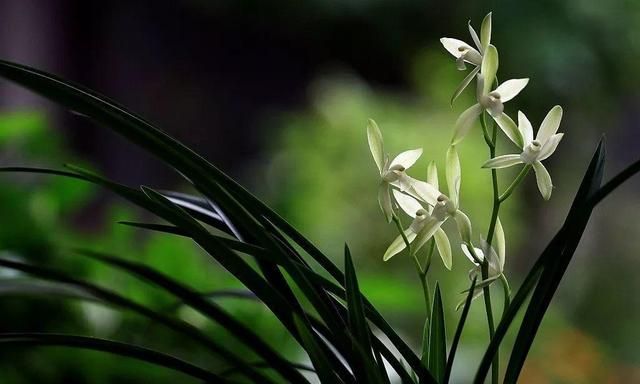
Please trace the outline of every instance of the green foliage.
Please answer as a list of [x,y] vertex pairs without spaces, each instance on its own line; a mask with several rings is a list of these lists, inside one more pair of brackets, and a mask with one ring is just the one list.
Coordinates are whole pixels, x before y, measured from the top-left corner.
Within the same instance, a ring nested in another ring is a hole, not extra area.
[[428,366],[430,371],[434,376],[438,383],[443,383],[444,379],[446,362],[446,334],[443,304],[439,285],[436,282],[432,312],[430,318]]
[[[74,179],[102,187],[167,222],[169,226],[138,225],[163,234],[190,238],[260,301],[286,330],[290,338],[306,351],[319,378],[328,383],[353,383],[386,382],[383,357],[406,384],[414,374],[421,383],[443,382],[446,370],[444,315],[440,291],[436,290],[429,335],[429,369],[425,368],[419,358],[361,293],[348,249],[345,255],[345,275],[324,254],[277,214],[218,169],[184,146],[118,105],[80,86],[73,86],[49,74],[14,63],[0,62],[1,75],[114,130],[154,154],[179,172],[199,192],[199,196],[177,196],[145,187],[135,190],[73,165],[66,171],[26,168],[3,168],[3,172],[39,173]],[[142,279],[212,320],[261,359],[255,364],[234,353],[206,333],[170,312],[133,300],[114,291],[38,262],[22,262],[1,256],[0,264],[42,280],[69,285],[81,291],[77,298],[91,296],[92,300],[121,311],[133,312],[200,346],[206,353],[227,363],[236,375],[250,382],[270,383],[281,380],[298,383],[309,382],[300,372],[301,367],[264,342],[262,336],[235,319],[233,315],[178,279],[171,271],[159,272],[153,259],[145,263],[110,254],[82,251],[85,255],[116,268],[131,278]],[[525,314],[507,371],[507,382],[515,382],[541,320],[573,254],[595,205],[638,170],[637,163],[604,187],[600,188],[604,159],[604,146],[601,142],[564,225],[538,260],[508,308],[482,361],[475,381],[481,383],[505,332],[531,291],[533,296]],[[77,335],[72,326],[70,334],[10,332],[0,333],[0,341],[14,345],[59,346],[104,351],[172,369],[198,380],[228,382],[220,368],[203,360],[193,363],[170,356],[152,347],[141,347],[139,341],[120,342]],[[189,204],[195,204],[209,219],[203,220]],[[388,340],[398,353],[391,352],[382,340]],[[368,329],[369,322],[377,329],[376,335]],[[216,226],[210,227],[205,220],[215,220]]]

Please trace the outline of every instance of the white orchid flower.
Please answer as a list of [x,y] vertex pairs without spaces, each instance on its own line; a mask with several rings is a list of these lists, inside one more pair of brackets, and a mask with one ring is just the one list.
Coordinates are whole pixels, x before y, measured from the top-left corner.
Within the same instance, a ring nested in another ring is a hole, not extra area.
[[470,34],[477,48],[477,49],[461,40],[453,38],[441,38],[440,41],[446,50],[456,58],[456,65],[459,70],[466,70],[466,63],[469,63],[475,66],[480,66],[482,62],[482,53],[490,43],[491,35],[491,12],[484,17],[481,28],[481,38],[479,38],[476,32],[469,22],[468,26]]
[[456,65],[459,70],[466,70],[466,63],[472,64],[476,67],[470,72],[456,89],[451,99],[451,105],[455,100],[471,82],[479,71],[482,63],[482,57],[483,53],[490,44],[491,39],[492,19],[491,21],[492,14],[488,13],[482,21],[480,38],[469,22],[468,28],[477,50],[470,45],[461,40],[450,38],[441,38],[440,41],[446,50],[456,58]]
[[516,125],[510,117],[503,113],[504,109],[504,104],[512,99],[516,96],[525,88],[529,81],[529,78],[513,79],[507,80],[491,92],[491,88],[495,80],[498,67],[498,53],[496,47],[489,44],[484,54],[480,72],[477,76],[477,103],[466,110],[460,115],[455,124],[454,133],[452,140],[452,145],[456,145],[464,138],[483,111],[486,109],[498,125],[510,139],[520,145],[522,144],[522,138],[518,130]]
[[422,148],[405,151],[401,153],[392,160],[384,152],[382,135],[380,130],[374,120],[369,119],[367,130],[369,147],[379,172],[381,180],[378,191],[378,197],[379,203],[387,221],[390,222],[394,215],[394,207],[391,195],[392,187],[398,188],[401,191],[406,192],[420,199],[434,204],[437,197],[437,190],[424,183],[412,178],[406,174],[406,170],[416,163],[423,151]]
[[[440,227],[447,220],[453,217],[458,224],[458,228],[463,239],[471,239],[471,228],[469,219],[463,212],[458,209],[460,184],[460,164],[455,147],[450,147],[447,153],[447,183],[450,197],[440,192],[435,202],[431,202],[415,198],[399,191],[394,191],[394,196],[400,208],[413,218],[413,222],[404,232],[404,236],[410,244],[412,252],[417,252],[428,241],[433,237],[446,267],[450,269],[452,263],[450,243],[446,234]],[[419,182],[414,185],[414,191],[418,191],[426,185],[431,189],[438,190],[438,182],[437,169],[433,161],[428,168],[428,182]],[[406,246],[403,236],[399,235],[388,248],[383,257],[386,261],[403,250]],[[427,204],[426,209],[418,199]]]
[[522,150],[522,154],[511,154],[499,156],[489,160],[481,167],[486,168],[504,168],[519,164],[526,164],[532,166],[535,173],[538,187],[544,199],[549,200],[551,196],[553,187],[551,178],[542,161],[551,156],[555,151],[564,134],[562,133],[557,133],[562,117],[563,111],[561,107],[557,105],[552,108],[548,113],[542,123],[534,140],[533,131],[532,125],[523,112],[518,111],[518,129],[523,139]]
[[[437,216],[433,214],[434,207],[429,206],[423,207],[418,200],[395,189],[393,193],[396,200],[401,209],[408,215],[413,218],[412,224],[404,231],[404,235],[411,244],[422,231],[432,232],[439,253],[446,268],[450,270],[452,265],[452,255],[450,242],[448,237],[445,232],[441,227],[443,220],[439,220]],[[401,235],[397,238],[398,244],[392,244],[391,249],[399,248],[398,252],[405,248],[406,245]],[[394,255],[385,253],[386,260]]]
[[[481,237],[481,249],[472,245],[463,243],[461,246],[463,252],[474,265],[474,267],[469,273],[470,280],[473,280],[474,276],[479,276],[474,289],[473,300],[483,294],[483,288],[491,284],[502,276],[504,272],[506,245],[504,231],[499,218],[496,223],[495,235],[497,251],[491,246],[488,243],[485,239]],[[488,274],[486,279],[482,280],[481,269],[481,263],[485,262],[485,257],[488,265]],[[463,301],[457,305],[458,307],[465,302]],[[473,252],[470,250],[473,246]]]

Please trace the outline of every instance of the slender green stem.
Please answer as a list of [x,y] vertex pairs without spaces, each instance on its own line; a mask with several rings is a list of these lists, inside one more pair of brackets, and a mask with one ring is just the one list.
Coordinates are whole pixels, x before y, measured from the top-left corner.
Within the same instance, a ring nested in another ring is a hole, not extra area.
[[421,282],[423,289],[424,296],[427,313],[427,317],[429,317],[431,313],[431,298],[429,285],[428,280],[428,273],[431,263],[432,256],[434,252],[435,243],[433,239],[430,242],[429,249],[428,251],[424,268],[423,268],[420,276],[421,278]]
[[394,214],[393,219],[394,223],[395,223],[397,228],[405,243],[406,248],[408,253],[411,254],[410,242],[408,240],[404,232],[400,219],[396,216]]
[[530,164],[526,164],[508,188],[500,195],[498,201],[499,199],[500,203],[504,202],[511,194],[515,189],[522,181],[528,173],[530,170],[532,166]]
[[[487,237],[487,241],[490,247],[492,241],[500,206],[497,176],[496,170],[492,169],[493,204],[491,219]],[[483,288],[483,293],[489,331],[490,340],[493,339],[495,332],[495,327],[491,302],[490,286],[488,285]],[[483,113],[480,119],[486,143],[489,146],[490,158],[494,158],[496,151],[495,147],[497,134],[497,128],[495,124],[493,126],[491,136],[489,136],[486,121],[486,112]],[[499,378],[499,352],[497,351],[492,363],[492,384],[498,384]],[[482,280],[488,279],[488,261],[486,256],[481,265]]]
[[[494,338],[495,332],[495,328],[490,292],[490,286],[488,285],[483,288],[483,294],[485,305],[485,310],[487,315],[487,319],[489,330],[490,340]],[[499,355],[497,352],[493,360],[492,369],[492,384],[498,384],[499,376]],[[481,263],[481,269],[482,279],[484,280],[488,279],[488,263],[485,258],[485,262]]]
[[404,240],[407,251],[412,257],[415,263],[416,269],[422,285],[427,319],[429,318],[431,311],[431,301],[428,280],[427,276],[430,265],[431,259],[434,249],[434,244],[433,240],[431,241],[424,268],[422,265],[417,255],[411,252],[411,246],[409,241],[404,232],[400,219],[394,215],[393,220],[397,229]]

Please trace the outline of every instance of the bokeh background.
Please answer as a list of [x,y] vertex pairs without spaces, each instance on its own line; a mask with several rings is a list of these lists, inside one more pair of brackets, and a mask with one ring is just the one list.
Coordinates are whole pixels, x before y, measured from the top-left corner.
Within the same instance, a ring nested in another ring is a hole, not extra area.
[[[447,2],[426,0],[315,0],[293,1],[237,0],[127,1],[123,2],[0,0],[0,57],[41,68],[97,90],[121,102],[193,148],[265,200],[340,264],[344,241],[352,248],[364,291],[408,341],[418,349],[424,313],[419,283],[411,261],[401,255],[384,264],[380,257],[396,232],[385,224],[376,202],[377,173],[366,143],[365,120],[372,116],[381,126],[388,152],[423,146],[426,153],[412,175],[424,178],[428,159],[442,164],[454,120],[473,100],[469,91],[451,109],[448,98],[463,76],[437,41],[443,36],[467,39],[467,19],[477,26],[488,11],[494,10],[493,42],[501,53],[499,77],[531,77],[530,85],[506,110],[512,114],[522,108],[536,126],[555,103],[564,106],[563,142],[548,164],[556,187],[550,203],[542,202],[531,176],[502,211],[507,237],[507,275],[515,288],[561,223],[596,143],[603,134],[607,137],[609,176],[640,156],[640,77],[637,70],[640,53],[640,2],[621,0]],[[521,383],[640,383],[640,298],[639,182],[629,183],[598,208],[546,318],[522,376]],[[60,249],[82,245],[149,263],[203,291],[242,288],[187,240],[161,235],[151,235],[115,224],[120,220],[144,218],[144,214],[106,193],[77,182],[52,178],[2,175],[0,179],[0,254],[63,269],[120,291],[137,301],[158,307],[172,304],[168,297],[135,280]],[[0,81],[0,164],[58,166],[69,162],[91,167],[123,183],[184,190],[180,177],[161,163],[108,131],[4,81]],[[144,344],[220,369],[225,367],[174,335],[135,316],[84,303],[17,296],[0,290],[0,331],[72,331]],[[101,383],[186,382],[183,376],[113,356],[62,349],[1,349],[0,354],[1,383]],[[464,171],[462,203],[472,218],[476,234],[486,230],[491,202],[489,175],[478,167],[488,156],[478,129],[460,147]],[[304,358],[260,304],[227,298],[220,302],[293,358]],[[464,336],[453,382],[469,381],[488,338],[481,306],[475,305]],[[454,307],[461,298],[470,264],[456,247],[452,272],[447,272],[436,259],[431,276],[443,285],[450,331],[458,319]],[[234,345],[224,331],[193,313],[179,307],[179,315]],[[0,269],[2,278],[25,278],[9,270]],[[513,150],[503,141],[498,151]]]

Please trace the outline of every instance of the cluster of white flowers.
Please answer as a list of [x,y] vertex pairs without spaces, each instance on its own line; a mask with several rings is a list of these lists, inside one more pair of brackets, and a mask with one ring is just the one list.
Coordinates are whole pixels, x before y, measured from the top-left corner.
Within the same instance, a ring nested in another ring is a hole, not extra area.
[[409,176],[406,172],[422,156],[422,149],[414,149],[403,152],[391,160],[384,151],[382,135],[376,123],[370,119],[367,129],[369,146],[380,174],[379,203],[388,222],[394,220],[399,223],[398,211],[404,212],[414,220],[390,245],[383,257],[385,262],[408,246],[414,256],[429,240],[433,240],[445,266],[450,269],[452,265],[452,255],[449,237],[441,227],[450,217],[455,220],[462,241],[461,248],[475,266],[471,273],[476,273],[484,262],[488,271],[488,278],[478,284],[479,289],[502,276],[505,262],[505,237],[499,218],[495,223],[495,249],[490,245],[493,239],[480,239],[480,249],[473,245],[470,219],[460,209],[461,168],[456,148],[485,111],[489,114],[503,133],[522,151],[518,154],[509,154],[495,157],[483,163],[482,168],[501,168],[524,164],[522,176],[531,168],[535,171],[538,187],[544,199],[548,201],[552,192],[552,183],[548,172],[541,162],[553,154],[563,136],[558,130],[562,116],[561,106],[552,107],[534,138],[532,125],[523,112],[518,111],[518,124],[504,112],[504,104],[517,96],[529,82],[528,78],[508,80],[499,85],[496,76],[498,68],[498,50],[491,43],[492,18],[490,12],[483,20],[479,36],[469,22],[469,31],[476,48],[455,38],[442,38],[441,42],[445,49],[454,56],[458,70],[466,70],[468,64],[473,68],[455,91],[451,99],[452,103],[475,78],[477,83],[476,103],[464,111],[455,123],[451,143],[446,153],[446,170],[447,194],[440,192],[437,169],[433,161],[427,166],[427,181],[422,181]]

